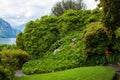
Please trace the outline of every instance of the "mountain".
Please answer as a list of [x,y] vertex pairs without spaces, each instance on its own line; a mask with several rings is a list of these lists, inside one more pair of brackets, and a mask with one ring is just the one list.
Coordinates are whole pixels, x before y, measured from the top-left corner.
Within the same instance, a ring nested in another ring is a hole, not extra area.
[[9,23],[4,20],[0,18],[0,37],[5,38],[15,38],[17,34],[19,31],[15,29],[13,29]]
[[14,28],[22,32],[23,32],[24,28],[25,30],[25,25],[27,24],[21,24],[23,25],[15,26],[14,27]]

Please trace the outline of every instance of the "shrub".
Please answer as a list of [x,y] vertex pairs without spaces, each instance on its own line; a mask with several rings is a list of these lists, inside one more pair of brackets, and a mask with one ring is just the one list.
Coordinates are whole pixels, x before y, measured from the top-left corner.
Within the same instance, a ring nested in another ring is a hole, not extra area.
[[102,26],[104,25],[100,22],[97,22],[89,24],[85,30],[84,31],[83,37],[84,49],[84,54],[86,58],[86,64],[89,65],[98,65],[106,63],[106,55],[105,53],[106,49],[110,43],[110,38],[112,38],[108,35],[110,35],[106,28]]
[[13,72],[6,68],[0,65],[0,80],[12,80],[14,75]]
[[75,64],[79,64],[74,60],[60,60],[46,59],[39,59],[41,60],[36,60],[28,62],[24,65],[23,69],[24,73],[28,74],[32,74],[45,73],[54,72],[63,70],[73,68],[75,67]]
[[59,17],[59,22],[58,20],[59,24],[58,25],[60,34],[62,37],[66,35],[67,34],[69,34],[73,31],[82,31],[86,26],[88,24],[92,22],[100,21],[101,19],[101,11],[98,9],[94,9],[96,10],[76,10],[78,11],[74,10],[70,10],[66,11],[63,15]]
[[[45,53],[45,54],[41,59],[29,61],[28,62],[24,64],[23,68],[22,68],[25,73],[28,74],[43,73],[52,72],[64,70],[78,67],[83,66],[84,62],[83,52],[82,51],[83,45],[80,39],[82,34],[82,32],[78,31],[76,32],[72,32],[71,34],[67,35],[53,44],[54,45],[50,48],[49,52]],[[72,39],[75,37],[76,39],[75,44],[72,43]],[[61,50],[55,53],[54,52],[55,49],[59,49]],[[60,45],[58,44],[61,43]]]
[[36,57],[36,56],[40,56],[41,57],[49,48],[59,37],[59,33],[56,26],[57,26],[57,22],[58,18],[55,16],[46,16],[42,17],[40,20],[32,21],[31,21],[28,23],[27,24],[23,34],[23,42],[25,50],[32,55]]
[[4,49],[13,49],[13,50],[17,49],[17,46],[14,44],[11,45],[7,44],[0,44],[0,51],[2,51]]
[[11,70],[15,70],[21,68],[24,63],[31,59],[31,56],[27,53],[25,51],[19,50],[3,50],[1,53],[1,61],[2,65],[3,65],[10,68]]
[[[44,56],[42,55],[47,52],[51,46],[53,44],[62,37],[63,37],[69,34],[74,31],[82,31],[86,26],[88,24],[95,21],[100,21],[101,19],[101,14],[99,9],[94,9],[96,10],[70,10],[66,11],[63,15],[59,17],[55,16],[44,16],[40,19],[36,19],[38,20],[28,22],[25,29],[23,33],[18,34],[17,38],[16,43],[19,48],[23,48],[25,49],[21,49],[26,51],[30,54],[36,57],[40,56]],[[91,17],[92,16],[94,17]]]

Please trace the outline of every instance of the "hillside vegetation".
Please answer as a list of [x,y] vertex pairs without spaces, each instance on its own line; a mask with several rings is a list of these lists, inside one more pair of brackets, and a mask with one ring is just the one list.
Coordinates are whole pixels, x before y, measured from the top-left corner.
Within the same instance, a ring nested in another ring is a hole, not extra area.
[[76,11],[74,10],[70,10],[66,11],[63,15],[59,17],[55,16],[44,16],[40,19],[35,20],[37,21],[32,21],[28,22],[24,31],[22,34],[22,35],[17,36],[17,38],[16,42],[17,46],[21,48],[21,49],[26,51],[30,54],[34,56],[39,56],[43,57],[41,56],[48,51],[52,44],[53,44],[58,40],[71,33],[75,31],[82,31],[86,26],[88,24],[92,22],[99,21],[101,20],[101,14],[99,9],[94,9],[96,10],[80,10]]
[[[25,29],[23,33],[20,33],[17,37],[17,46],[23,50],[25,50],[26,51],[36,59],[29,61],[23,65],[22,69],[24,73],[29,74],[47,73],[65,70],[83,66],[105,65],[108,60],[110,62],[108,63],[113,63],[117,62],[120,58],[119,55],[114,55],[116,56],[110,55],[110,56],[106,58],[105,53],[105,49],[107,44],[109,44],[109,36],[109,32],[106,31],[106,29],[101,22],[101,11],[98,9],[94,9],[96,10],[69,10],[67,11],[62,15],[58,17],[56,16],[44,16],[40,19],[38,19],[35,21],[31,21],[27,24]],[[108,42],[104,42],[104,41],[108,41]]]
[[[112,80],[115,75],[115,71],[107,67],[99,67],[109,64],[114,64],[119,63],[120,59],[120,25],[119,11],[120,7],[118,4],[120,1],[118,0],[111,1],[109,0],[100,0],[99,8],[100,6],[101,8],[102,9],[97,8],[93,10],[68,10],[60,16],[56,16],[52,14],[48,16],[44,16],[39,19],[37,19],[34,21],[29,21],[26,25],[26,26],[25,30],[17,35],[16,43],[17,47],[13,46],[0,45],[1,52],[0,53],[0,79],[5,80],[12,80],[14,76],[14,71],[17,69],[22,69],[25,74],[31,75],[32,76],[15,77],[14,80],[34,80],[32,79],[41,80],[97,80]],[[12,50],[6,50],[8,49],[14,49]],[[95,66],[93,67],[88,67],[90,66]],[[37,75],[32,75],[34,74],[39,74]],[[21,50],[16,50],[16,49],[20,49]],[[47,74],[42,74],[45,73]]]
[[[74,32],[64,37],[57,41],[51,46],[50,50],[46,53],[45,54],[42,58],[36,60],[32,60],[24,64],[23,68],[22,68],[25,73],[28,74],[41,73],[45,73],[59,71],[67,69],[69,69],[77,67],[82,66],[84,61],[83,53],[82,49],[83,45],[81,41],[82,32]],[[72,39],[76,39],[73,43]]]

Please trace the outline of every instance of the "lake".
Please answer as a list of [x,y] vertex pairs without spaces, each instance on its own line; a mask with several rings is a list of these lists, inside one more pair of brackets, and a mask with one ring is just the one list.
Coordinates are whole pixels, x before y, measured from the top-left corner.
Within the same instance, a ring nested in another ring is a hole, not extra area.
[[15,44],[16,40],[16,38],[0,38],[0,44]]

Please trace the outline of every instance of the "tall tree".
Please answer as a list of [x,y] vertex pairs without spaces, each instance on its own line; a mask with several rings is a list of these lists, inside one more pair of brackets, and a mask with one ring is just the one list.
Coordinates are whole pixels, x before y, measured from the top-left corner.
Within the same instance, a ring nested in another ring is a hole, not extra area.
[[52,9],[52,13],[57,16],[58,16],[62,15],[65,11],[70,9],[77,10],[86,9],[86,5],[84,4],[82,0],[75,0],[77,1],[73,0],[62,0],[61,2],[57,2],[56,4]]
[[95,1],[100,1],[99,7],[100,6],[102,8],[103,12],[103,22],[106,28],[113,34],[114,34],[114,32],[120,25],[120,4],[119,6],[120,0],[97,0]]
[[119,47],[120,47],[119,43],[120,45],[119,38],[117,38],[116,33],[116,29],[118,33],[120,31],[118,31],[120,27],[120,4],[119,6],[120,0],[97,0],[95,1],[100,1],[99,8],[100,6],[103,12],[103,23],[104,25],[107,29],[111,36],[111,40],[109,41],[112,42],[108,45],[107,50],[113,53],[117,53],[115,54],[119,53]]

